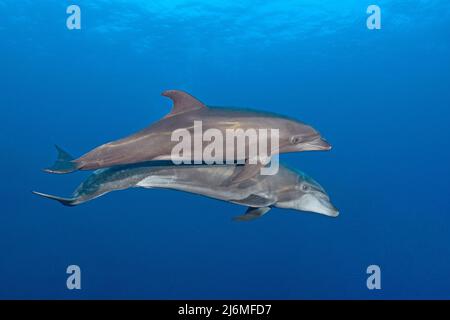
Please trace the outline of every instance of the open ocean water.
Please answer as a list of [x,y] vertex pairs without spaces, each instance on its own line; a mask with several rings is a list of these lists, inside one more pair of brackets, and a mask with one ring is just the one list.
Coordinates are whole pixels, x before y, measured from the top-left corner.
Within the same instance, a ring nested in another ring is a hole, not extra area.
[[[348,299],[450,298],[450,3],[444,0],[242,1],[140,0],[0,1],[0,176],[0,298],[47,298],[70,299],[88,298],[189,299]],[[170,111],[171,102],[159,94],[166,89],[184,89],[209,105],[246,107],[288,115],[315,126],[334,147],[330,152],[306,152],[280,155],[283,162],[307,173],[322,184],[341,213],[337,218],[276,208],[262,218],[248,223],[234,223],[231,218],[244,212],[244,207],[176,191],[136,189],[116,192],[79,207],[68,208],[32,195],[32,190],[67,196],[89,173],[79,172],[67,175],[50,175],[41,171],[55,160],[54,143],[78,156],[103,143],[126,136],[160,119]],[[66,289],[66,267],[77,264],[81,269],[81,290]],[[381,30],[369,30],[366,25],[368,5],[375,4],[381,8]],[[68,30],[66,7],[74,4],[81,8],[81,30]],[[379,265],[381,272],[381,290],[369,290],[366,285],[369,265]]]

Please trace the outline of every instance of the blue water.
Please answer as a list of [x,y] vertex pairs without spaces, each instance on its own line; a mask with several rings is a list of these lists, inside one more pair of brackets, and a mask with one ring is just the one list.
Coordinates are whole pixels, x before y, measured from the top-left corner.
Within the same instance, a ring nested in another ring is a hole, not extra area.
[[[365,1],[361,0],[293,1],[118,1],[26,1],[0,0],[0,115],[1,123],[0,298],[273,298],[277,299],[346,298],[450,298],[450,202],[449,198],[450,160],[450,6],[448,1]],[[281,113],[312,124],[335,146],[331,152],[308,152],[282,155],[282,161],[309,174],[323,185],[342,214],[336,219],[277,208],[252,223],[234,223],[230,218],[243,213],[246,208],[176,191],[158,190],[130,190],[113,193],[79,207],[69,208],[31,195],[31,189],[67,196],[89,173],[81,172],[65,175],[49,175],[40,171],[55,160],[55,142],[77,156],[103,143],[126,136],[163,117],[170,109],[170,101],[159,94],[166,89],[184,89],[210,105],[239,106]],[[82,30],[66,29],[66,7],[71,4],[80,5]],[[82,290],[66,289],[66,267],[72,264],[80,265]],[[381,290],[366,289],[366,267],[375,263],[381,267]],[[366,29],[367,6],[374,3],[381,7],[381,30]]]

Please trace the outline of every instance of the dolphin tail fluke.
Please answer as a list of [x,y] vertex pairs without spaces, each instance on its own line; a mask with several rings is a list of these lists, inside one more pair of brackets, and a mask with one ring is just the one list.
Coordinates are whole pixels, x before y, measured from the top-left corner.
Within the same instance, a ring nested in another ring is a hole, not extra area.
[[35,191],[32,191],[32,193],[48,199],[55,200],[66,206],[75,206],[78,204],[76,198],[65,198],[52,195],[39,192]]
[[78,166],[76,162],[72,161],[75,159],[72,156],[62,149],[59,146],[55,145],[56,148],[58,153],[57,159],[53,165],[50,167],[43,170],[46,171],[44,172],[61,174],[68,173],[78,170]]

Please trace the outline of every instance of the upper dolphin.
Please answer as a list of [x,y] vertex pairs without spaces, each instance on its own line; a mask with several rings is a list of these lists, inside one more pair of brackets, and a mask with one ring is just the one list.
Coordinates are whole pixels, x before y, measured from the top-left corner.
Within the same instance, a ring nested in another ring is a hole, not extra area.
[[[311,150],[328,150],[332,147],[323,139],[317,131],[310,126],[298,121],[285,117],[269,113],[239,109],[208,107],[197,99],[185,92],[174,90],[168,90],[161,94],[173,100],[173,107],[170,113],[152,125],[128,137],[101,145],[77,159],[73,159],[66,153],[61,150],[58,158],[54,165],[45,171],[52,173],[67,173],[79,170],[91,170],[125,164],[131,164],[155,160],[171,160],[172,150],[179,141],[172,141],[171,136],[176,129],[185,129],[192,133],[195,121],[201,120],[203,131],[212,128],[219,130],[225,136],[226,129],[240,129],[244,130],[251,129],[279,129],[279,147],[273,153],[281,153]],[[203,149],[209,143],[203,141]],[[196,160],[193,151],[191,160]],[[250,141],[245,144],[253,143]]]
[[315,181],[302,172],[292,170],[282,165],[276,175],[258,175],[236,184],[230,184],[224,183],[237,171],[243,170],[243,166],[185,166],[162,166],[156,165],[152,162],[131,165],[124,165],[98,170],[91,174],[75,191],[72,198],[63,198],[38,192],[33,192],[44,197],[56,200],[67,206],[74,206],[91,200],[113,191],[127,189],[132,187],[173,189],[197,194],[249,207],[244,215],[238,216],[236,220],[251,220],[264,214],[274,207],[314,212],[333,217],[338,216],[338,211],[332,204],[329,197],[323,188]]

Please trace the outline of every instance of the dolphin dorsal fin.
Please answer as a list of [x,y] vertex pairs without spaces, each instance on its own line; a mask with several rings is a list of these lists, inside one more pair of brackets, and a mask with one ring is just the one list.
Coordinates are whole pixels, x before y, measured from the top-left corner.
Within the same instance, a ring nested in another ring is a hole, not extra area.
[[161,94],[169,98],[173,101],[173,106],[171,112],[165,118],[170,117],[178,114],[203,108],[208,108],[202,102],[196,99],[196,98],[185,92],[177,90],[166,90]]

